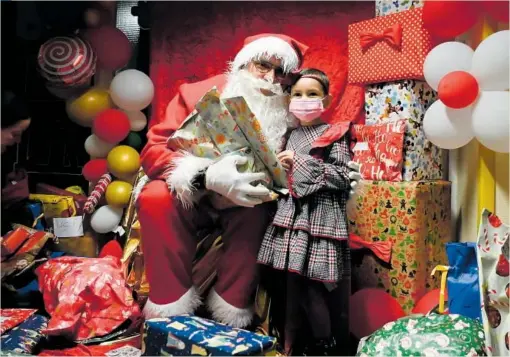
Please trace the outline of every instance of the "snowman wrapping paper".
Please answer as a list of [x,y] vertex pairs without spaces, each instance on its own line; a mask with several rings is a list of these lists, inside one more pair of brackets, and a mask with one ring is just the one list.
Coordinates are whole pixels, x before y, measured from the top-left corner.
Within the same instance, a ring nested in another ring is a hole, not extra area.
[[510,324],[509,313],[509,246],[510,226],[503,224],[499,218],[487,210],[483,210],[478,239],[478,262],[482,312],[482,317],[486,340],[487,356],[506,356],[510,354],[509,341]]

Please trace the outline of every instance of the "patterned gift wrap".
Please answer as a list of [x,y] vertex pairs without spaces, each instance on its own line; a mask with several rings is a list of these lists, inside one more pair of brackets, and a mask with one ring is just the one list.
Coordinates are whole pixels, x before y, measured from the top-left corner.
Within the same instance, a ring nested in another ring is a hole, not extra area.
[[391,265],[386,265],[370,254],[364,255],[361,264],[353,267],[353,277],[360,288],[383,288],[397,299],[407,314],[411,311],[415,303],[429,290],[439,287],[439,277],[430,275],[435,265],[447,265],[445,244],[450,241],[451,230],[450,223],[451,218],[450,209],[451,183],[444,181],[424,181],[402,182],[366,181],[363,194],[358,197],[354,209],[349,212],[349,223],[351,231],[367,241],[392,241]]
[[376,17],[388,15],[408,10],[420,7],[423,7],[424,0],[375,0],[375,15]]
[[242,97],[231,98],[224,100],[220,99],[219,93],[215,87],[203,96],[195,106],[196,110],[191,113],[179,129],[168,139],[167,144],[172,150],[184,150],[196,156],[214,159],[222,155],[231,154],[235,152],[252,156],[252,163],[246,167],[241,167],[242,171],[263,172],[267,175],[263,181],[268,187],[272,187],[272,183],[281,188],[288,186],[285,171],[270,148],[263,133],[259,122]]
[[443,163],[444,151],[439,148],[426,139],[423,129],[423,119],[426,111],[436,98],[436,94],[424,81],[411,80],[367,85],[365,93],[366,125],[379,124],[395,120],[405,119],[407,124],[404,147],[403,181],[431,180],[442,179],[444,170]]
[[388,323],[371,335],[362,339],[358,347],[357,356],[367,357],[372,356],[484,356],[484,334],[481,322],[458,315],[443,315],[432,314],[425,316],[404,318]]
[[485,209],[482,213],[477,244],[477,262],[479,274],[479,285],[483,301],[481,305],[483,325],[486,337],[487,355],[492,356],[508,356],[510,352],[510,284],[509,280],[510,272],[509,264],[510,254],[510,226],[502,222],[499,217]]
[[1,336],[1,350],[2,354],[8,352],[19,354],[31,354],[31,353],[39,342],[45,337],[41,332],[47,326],[48,320],[46,317],[39,315],[33,315],[19,325]]
[[234,328],[205,319],[189,315],[182,315],[164,319],[154,319],[146,321],[142,350],[144,356],[160,356],[164,355],[183,356],[210,356],[263,355],[275,348],[276,339],[272,337],[259,335],[245,330]]

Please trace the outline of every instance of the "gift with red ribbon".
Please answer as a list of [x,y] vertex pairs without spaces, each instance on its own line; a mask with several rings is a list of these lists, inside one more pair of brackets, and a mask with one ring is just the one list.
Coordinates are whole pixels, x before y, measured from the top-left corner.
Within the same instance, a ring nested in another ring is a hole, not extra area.
[[378,83],[406,79],[423,79],[423,61],[433,45],[430,34],[423,28],[422,11],[421,7],[401,12],[356,23],[349,25],[348,33],[349,61],[348,82],[362,84]]

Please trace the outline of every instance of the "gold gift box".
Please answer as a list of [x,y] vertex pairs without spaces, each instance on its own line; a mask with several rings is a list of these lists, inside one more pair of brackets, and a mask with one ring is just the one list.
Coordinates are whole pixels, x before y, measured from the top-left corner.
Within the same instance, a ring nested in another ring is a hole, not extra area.
[[451,240],[451,202],[451,183],[446,181],[423,181],[403,182],[365,181],[363,193],[357,199],[354,210],[349,214],[349,223],[351,232],[368,241],[392,241],[391,267],[384,264],[371,254],[364,255],[360,266],[354,265],[352,275],[359,288],[377,287],[383,288],[398,300],[406,313],[410,312],[418,300],[430,290],[439,287],[439,278],[430,275],[434,266],[447,264],[445,244]]

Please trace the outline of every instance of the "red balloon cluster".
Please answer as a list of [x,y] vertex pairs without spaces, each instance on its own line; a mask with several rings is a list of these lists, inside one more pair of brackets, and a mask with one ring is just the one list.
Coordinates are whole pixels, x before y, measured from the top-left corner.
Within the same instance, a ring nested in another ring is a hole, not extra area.
[[[406,316],[406,314],[396,299],[382,289],[368,288],[358,291],[350,297],[350,320],[350,331],[358,339],[370,335],[382,327],[387,323],[394,321]],[[425,294],[417,303],[411,313],[420,314],[427,314],[439,305],[440,289],[434,289]],[[445,292],[445,302],[448,299],[446,290]]]
[[441,101],[447,106],[451,108],[458,109],[466,107],[473,103],[477,99],[479,92],[479,86],[476,78],[467,72],[463,71],[453,71],[444,76],[439,83],[438,88],[438,95]]
[[452,39],[470,29],[483,15],[488,15],[495,20],[507,23],[509,22],[509,1],[448,1],[426,0],[423,7],[423,23],[431,35],[443,39]]
[[106,159],[92,159],[84,165],[82,170],[82,174],[87,181],[92,182],[98,182],[102,175],[108,172],[108,165]]
[[349,313],[350,329],[351,333],[358,339],[369,335],[384,326],[386,323],[394,321],[407,315],[406,314],[396,299],[381,289],[367,288],[359,291],[352,295],[350,299],[350,309]]
[[108,143],[115,144],[119,143],[128,136],[130,129],[130,122],[127,114],[120,110],[116,109],[107,109],[95,117],[93,124],[93,133],[100,139]]

